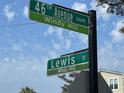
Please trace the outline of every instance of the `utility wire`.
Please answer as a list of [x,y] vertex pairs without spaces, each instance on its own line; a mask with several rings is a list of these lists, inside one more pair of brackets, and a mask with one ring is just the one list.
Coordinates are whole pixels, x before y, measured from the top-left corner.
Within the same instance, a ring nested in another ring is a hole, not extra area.
[[[27,25],[38,24],[34,22],[29,22],[27,23],[20,23],[8,25],[1,25],[0,28],[10,27],[23,26]],[[107,15],[109,13],[103,13],[99,14],[99,13],[96,15]],[[111,15],[111,14],[110,13],[110,15]]]
[[27,25],[36,24],[38,23],[31,22],[29,23],[22,23],[18,24],[6,25],[1,25],[0,28],[9,27],[22,26]]

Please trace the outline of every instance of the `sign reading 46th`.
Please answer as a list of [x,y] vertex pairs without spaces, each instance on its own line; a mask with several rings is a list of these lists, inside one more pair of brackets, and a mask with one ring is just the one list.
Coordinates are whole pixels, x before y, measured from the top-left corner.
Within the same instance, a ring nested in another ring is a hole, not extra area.
[[60,27],[65,28],[70,30],[74,30],[74,31],[86,34],[88,34],[88,29],[89,15],[85,13],[81,13],[71,9],[60,7],[62,6],[52,5],[48,4],[34,0],[30,0],[30,6],[29,15],[30,19],[35,20],[39,22],[41,22],[49,24]]

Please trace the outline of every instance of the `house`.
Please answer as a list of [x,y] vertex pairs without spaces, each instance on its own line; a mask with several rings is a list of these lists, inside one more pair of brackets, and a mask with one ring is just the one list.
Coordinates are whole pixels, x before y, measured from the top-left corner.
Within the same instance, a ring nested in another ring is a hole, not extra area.
[[119,72],[115,71],[106,70],[102,69],[103,70],[100,70],[98,75],[99,89],[99,93],[124,93],[124,73]]
[[[100,71],[99,69],[98,76],[98,93],[124,93],[124,73],[119,72],[115,71],[105,70],[106,69],[101,69]],[[82,71],[78,77],[76,78],[75,79],[68,88],[68,93],[89,93],[89,71]]]

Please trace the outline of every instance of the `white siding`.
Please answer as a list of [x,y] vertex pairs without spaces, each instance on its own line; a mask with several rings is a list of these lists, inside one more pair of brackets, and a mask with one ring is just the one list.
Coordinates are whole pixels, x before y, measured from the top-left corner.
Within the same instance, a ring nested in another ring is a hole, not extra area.
[[118,78],[118,82],[119,86],[118,84],[118,89],[112,89],[112,92],[115,93],[124,93],[124,75],[114,73],[106,72],[100,72],[105,81],[106,81],[109,87],[110,83],[109,80],[112,78]]

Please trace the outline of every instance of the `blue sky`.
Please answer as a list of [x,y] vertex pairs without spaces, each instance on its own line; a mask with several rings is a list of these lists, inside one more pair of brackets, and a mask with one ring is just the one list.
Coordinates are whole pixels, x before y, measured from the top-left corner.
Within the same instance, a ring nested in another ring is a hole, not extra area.
[[[84,49],[88,47],[88,39],[86,35],[80,34],[69,30],[63,29],[45,24],[40,23],[33,21],[28,18],[28,12],[29,0],[5,0],[0,3],[0,60],[0,87],[1,93],[19,93],[22,87],[28,86],[32,88],[39,93],[50,93],[48,92],[56,93],[60,93],[61,89],[60,87],[63,85],[63,81],[55,76],[47,77],[46,73],[47,71],[47,60],[58,57],[63,54],[69,53],[77,50]],[[105,8],[100,7],[96,8],[95,6],[96,4],[95,0],[41,0],[44,2],[52,4],[53,3],[81,11],[86,12],[91,9],[95,9],[97,12],[97,19],[98,53],[98,67],[104,69],[114,70],[124,72],[124,54],[123,56],[124,50],[124,34],[121,34],[117,31],[124,26],[124,17],[114,15],[110,15],[106,13],[107,5],[105,5]],[[24,24],[26,25],[9,26],[16,24]],[[34,23],[32,24],[26,24],[28,23]]]

